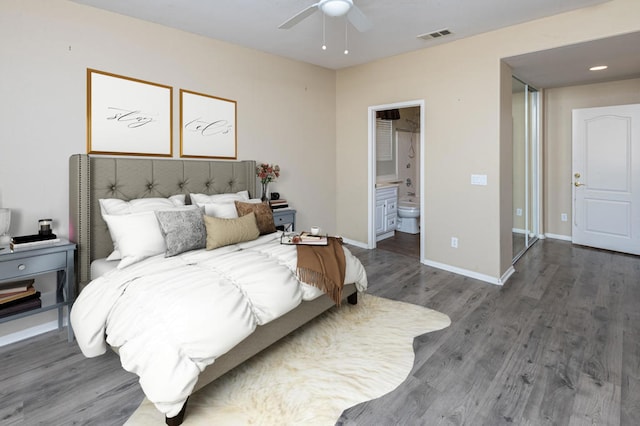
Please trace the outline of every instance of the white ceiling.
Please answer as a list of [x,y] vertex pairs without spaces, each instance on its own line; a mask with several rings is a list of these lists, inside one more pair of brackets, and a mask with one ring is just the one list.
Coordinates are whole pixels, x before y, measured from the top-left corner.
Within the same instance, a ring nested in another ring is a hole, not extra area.
[[[421,49],[465,37],[571,10],[603,3],[608,0],[354,0],[354,4],[372,21],[373,28],[361,34],[342,17],[336,18],[327,17],[325,21],[327,50],[323,52],[323,14],[318,11],[289,30],[281,30],[278,26],[297,13],[316,2],[314,0],[72,0],[78,3],[87,5],[289,58],[333,69],[339,69],[410,51]],[[581,83],[579,58],[588,62],[609,61],[608,79],[618,76],[640,76],[640,38],[636,35],[630,38],[596,42],[511,58],[507,61],[514,69],[514,73],[538,88]],[[424,40],[417,36],[447,28],[453,34],[436,39]],[[613,61],[620,61],[625,73],[619,75],[617,66],[612,66]],[[346,45],[349,50],[348,56],[343,53]],[[594,78],[588,72],[586,78]]]
[[[523,81],[537,88],[546,88],[561,87],[579,84],[589,84],[593,83],[640,77],[640,32],[635,32],[618,36],[581,43],[504,59],[511,66],[514,74]],[[590,66],[607,65],[608,69],[600,71],[589,71]]]

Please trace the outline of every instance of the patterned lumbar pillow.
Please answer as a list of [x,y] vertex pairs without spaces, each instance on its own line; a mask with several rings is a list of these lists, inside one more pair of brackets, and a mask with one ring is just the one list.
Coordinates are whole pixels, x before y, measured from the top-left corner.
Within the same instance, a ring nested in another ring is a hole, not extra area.
[[235,205],[239,216],[241,217],[252,212],[255,214],[257,224],[261,235],[276,232],[276,229],[273,217],[272,211],[268,203],[250,203],[235,201]]

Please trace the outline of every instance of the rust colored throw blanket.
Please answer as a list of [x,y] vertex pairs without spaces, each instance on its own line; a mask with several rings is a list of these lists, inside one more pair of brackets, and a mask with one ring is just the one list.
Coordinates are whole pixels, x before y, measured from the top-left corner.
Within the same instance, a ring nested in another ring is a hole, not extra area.
[[345,275],[346,262],[341,239],[333,237],[328,237],[328,245],[324,246],[310,245],[297,245],[297,273],[299,280],[323,290],[339,307],[342,297],[342,293]]

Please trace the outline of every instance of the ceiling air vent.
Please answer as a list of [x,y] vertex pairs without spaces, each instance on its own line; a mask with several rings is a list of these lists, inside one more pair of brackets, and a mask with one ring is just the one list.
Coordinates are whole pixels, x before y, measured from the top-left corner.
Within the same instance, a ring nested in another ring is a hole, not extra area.
[[435,39],[452,34],[450,30],[446,29],[436,31],[432,32],[423,34],[416,37],[425,40]]

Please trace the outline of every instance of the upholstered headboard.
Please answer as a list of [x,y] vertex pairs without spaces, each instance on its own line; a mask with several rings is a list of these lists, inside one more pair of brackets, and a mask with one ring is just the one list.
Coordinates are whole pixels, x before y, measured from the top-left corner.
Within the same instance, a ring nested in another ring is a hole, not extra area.
[[114,247],[107,226],[100,213],[99,198],[116,198],[126,200],[151,197],[167,197],[178,194],[201,193],[211,194],[237,192],[247,189],[252,197],[256,195],[255,161],[213,161],[168,159],[95,157],[84,154],[77,154],[70,157],[70,211],[69,238],[77,244],[77,272],[78,282],[82,285],[90,281],[90,267],[92,260],[107,257]]

